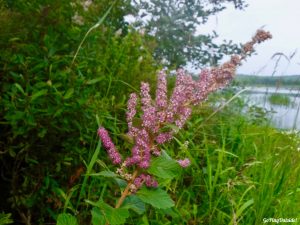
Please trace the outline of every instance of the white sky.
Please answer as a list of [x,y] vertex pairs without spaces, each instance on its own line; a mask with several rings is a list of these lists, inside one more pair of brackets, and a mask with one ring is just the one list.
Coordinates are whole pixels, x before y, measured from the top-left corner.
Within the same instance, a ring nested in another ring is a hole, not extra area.
[[275,75],[285,75],[300,74],[300,0],[247,0],[248,6],[243,11],[237,10],[230,6],[216,16],[211,17],[205,26],[200,27],[199,32],[202,33],[207,33],[214,29],[219,35],[218,40],[232,40],[236,43],[245,43],[251,38],[257,29],[263,27],[272,33],[273,37],[274,38],[257,46],[256,49],[257,55],[254,55],[250,58],[239,68],[238,73],[248,74],[271,75],[274,70],[276,59],[271,59],[272,55],[278,52],[284,53],[288,57],[297,49],[299,50],[289,63],[286,59],[282,58],[276,71]]

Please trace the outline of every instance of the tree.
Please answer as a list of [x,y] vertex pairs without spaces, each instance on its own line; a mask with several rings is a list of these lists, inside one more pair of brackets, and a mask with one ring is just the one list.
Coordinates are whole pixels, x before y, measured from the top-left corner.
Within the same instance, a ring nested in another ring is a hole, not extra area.
[[227,4],[234,4],[236,9],[242,9],[247,6],[243,0],[167,0],[163,1],[155,0],[141,0],[133,2],[138,12],[136,16],[137,21],[135,26],[146,31],[150,39],[155,39],[156,45],[154,51],[154,57],[165,65],[176,68],[185,65],[190,61],[195,68],[207,64],[215,64],[225,55],[231,54],[239,52],[239,46],[230,42],[225,42],[220,45],[215,44],[213,39],[217,37],[217,34],[207,35],[200,35],[196,34],[197,26],[206,23],[209,17],[225,9]]

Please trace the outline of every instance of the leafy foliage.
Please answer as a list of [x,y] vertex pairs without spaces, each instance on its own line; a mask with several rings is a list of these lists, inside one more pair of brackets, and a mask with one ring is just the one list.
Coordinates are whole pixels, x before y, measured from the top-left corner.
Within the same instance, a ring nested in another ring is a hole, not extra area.
[[228,55],[239,52],[239,46],[228,41],[220,45],[215,44],[213,39],[217,37],[217,34],[209,35],[196,34],[197,28],[206,22],[210,16],[215,14],[225,9],[227,2],[234,4],[236,8],[241,8],[245,7],[245,1],[201,1],[195,0],[183,1],[175,0],[159,1],[153,0],[149,1],[141,0],[135,5],[140,11],[138,15],[138,21],[136,25],[141,29],[145,29],[146,32],[155,43],[154,46],[154,57],[169,67],[176,68],[184,66],[190,61],[194,66],[199,67],[208,64],[215,65],[224,55]]
[[[63,197],[55,191],[61,186],[66,193],[80,178],[85,169],[83,163],[91,157],[88,149],[93,148],[96,126],[94,122],[95,115],[98,114],[101,123],[111,123],[116,115],[120,115],[123,111],[124,96],[137,87],[142,79],[150,81],[154,80],[155,69],[151,55],[146,49],[140,50],[144,45],[143,40],[137,32],[129,31],[122,17],[132,10],[128,1],[95,1],[86,11],[79,1],[72,4],[68,1],[43,1],[37,0],[29,2],[17,1],[0,1],[1,31],[0,44],[2,53],[0,57],[0,107],[1,151],[0,160],[2,175],[1,182],[4,192],[1,198],[0,209],[6,209],[8,204],[16,214],[24,214],[26,218],[43,223],[56,218],[55,211],[62,205]],[[108,16],[98,28],[89,34],[72,65],[72,60],[78,46],[87,30],[98,21],[97,17],[103,15],[112,4],[115,4]],[[80,16],[83,23],[76,21],[76,15]],[[122,30],[123,34],[115,33],[118,29]]]
[[175,177],[179,174],[180,168],[179,164],[173,159],[169,157],[168,157],[166,153],[163,154],[163,155],[154,159],[151,163],[151,165],[149,169],[148,170],[149,173],[161,178],[166,179],[171,179]]
[[0,225],[12,224],[13,222],[13,220],[11,218],[11,213],[7,214],[3,213],[0,213]]
[[92,210],[92,224],[96,225],[97,224],[104,224],[107,222],[112,225],[124,224],[126,220],[129,216],[128,209],[124,208],[113,208],[105,203],[103,202],[98,202],[96,208],[95,206]]
[[146,209],[145,206],[144,202],[136,195],[129,195],[125,200],[122,207],[125,208],[131,209],[132,210],[138,214],[140,215],[144,214]]
[[166,209],[174,206],[174,202],[173,201],[170,197],[164,190],[157,188],[158,189],[154,189],[143,188],[137,192],[137,196],[144,202],[149,204],[156,208],[161,209]]
[[78,225],[77,221],[75,217],[69,214],[65,213],[61,214],[60,214],[57,219],[57,225]]

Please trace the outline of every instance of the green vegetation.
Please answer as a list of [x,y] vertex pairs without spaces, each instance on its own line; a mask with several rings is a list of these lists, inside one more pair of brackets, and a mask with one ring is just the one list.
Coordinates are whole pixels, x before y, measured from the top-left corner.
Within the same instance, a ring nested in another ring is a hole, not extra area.
[[[189,63],[196,67],[203,67],[203,65],[215,65],[226,55],[231,55],[240,52],[240,46],[232,41],[225,41],[221,44],[216,43],[215,39],[218,35],[215,33],[209,35],[197,34],[197,28],[207,21],[209,17],[227,8],[227,6],[232,5],[237,9],[242,9],[246,8],[246,2],[243,0],[217,0],[213,1],[203,0],[202,1],[194,0],[184,1],[184,3],[180,0],[166,0],[162,1],[152,0],[141,0],[134,3],[143,10],[142,16],[139,17],[136,24],[138,28],[144,23],[144,29],[149,35],[149,40],[150,44],[155,39],[154,55],[155,59],[169,68],[177,68],[185,65]],[[143,18],[148,14],[147,21]],[[211,51],[206,51],[208,47]]]
[[300,75],[279,76],[264,76],[246,75],[238,75],[235,79],[235,80],[239,85],[246,86],[265,86],[284,87],[299,87],[300,83]]
[[176,183],[170,186],[170,190],[174,191],[179,198],[175,201],[181,216],[177,218],[180,225],[180,217],[187,224],[261,224],[264,217],[273,217],[278,218],[297,217],[300,212],[294,200],[299,198],[299,155],[299,136],[278,131],[261,122],[261,118],[257,118],[255,112],[250,113],[248,118],[243,117],[238,113],[239,109],[231,105],[216,117],[208,121],[204,120],[210,115],[206,110],[200,109],[204,114],[194,116],[186,131],[178,138],[178,142],[167,150],[177,149],[185,141],[189,141],[190,145],[185,151],[191,158],[193,162],[189,172],[178,179]]
[[[107,204],[114,205],[124,187],[124,180],[114,176],[114,169],[99,141],[96,133],[99,123],[108,129],[117,147],[124,152],[130,145],[126,133],[125,114],[126,104],[129,94],[139,88],[141,81],[155,82],[157,70],[162,66],[154,60],[156,40],[133,29],[123,20],[124,16],[134,11],[129,1],[95,0],[87,11],[79,1],[71,5],[68,0],[0,1],[0,131],[0,188],[0,224],[92,224],[99,224],[97,219],[101,212],[100,208],[107,211],[116,224],[124,223],[122,217],[128,217],[126,224],[262,224],[262,218],[295,218],[300,215],[299,203],[300,195],[300,156],[299,152],[300,140],[299,133],[279,131],[269,126],[265,115],[260,108],[251,108],[247,114],[243,114],[243,101],[237,98],[221,111],[213,115],[215,102],[223,98],[231,99],[232,92],[213,95],[208,102],[197,108],[190,121],[171,144],[166,144],[163,149],[171,156],[177,155],[180,149],[183,157],[188,156],[192,163],[186,170],[179,171],[175,179],[166,179],[160,186],[171,195],[171,200],[158,190],[159,200],[147,189],[142,190],[141,199],[153,206],[146,206],[134,196],[125,200],[126,210],[120,209],[115,210]],[[96,28],[90,31],[82,45],[78,48],[87,33],[96,23]],[[159,204],[167,207],[155,208]],[[79,48],[78,55],[74,57]]]
[[287,95],[275,93],[271,94],[268,98],[268,101],[272,104],[274,105],[289,106],[291,105],[291,100],[289,96]]

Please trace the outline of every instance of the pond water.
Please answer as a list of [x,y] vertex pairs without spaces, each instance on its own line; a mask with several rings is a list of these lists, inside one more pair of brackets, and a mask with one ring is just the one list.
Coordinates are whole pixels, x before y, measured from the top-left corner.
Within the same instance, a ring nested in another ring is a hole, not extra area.
[[[269,111],[272,111],[269,116],[272,122],[276,127],[284,129],[295,129],[300,130],[300,86],[297,91],[297,89],[278,88],[272,87],[248,87],[248,91],[247,91],[242,94],[246,99],[248,103],[256,106],[262,107]],[[288,106],[271,104],[269,100],[269,96],[276,93],[287,96],[290,100],[291,104]]]

